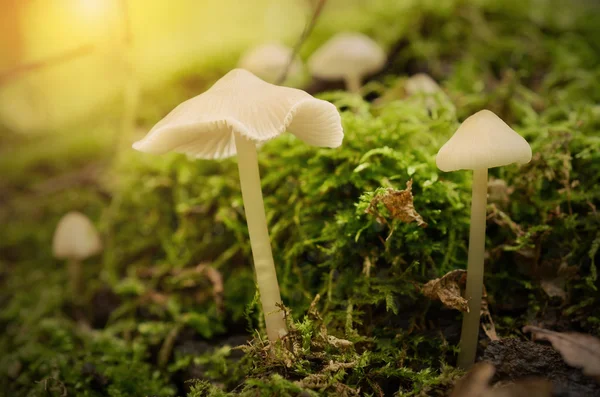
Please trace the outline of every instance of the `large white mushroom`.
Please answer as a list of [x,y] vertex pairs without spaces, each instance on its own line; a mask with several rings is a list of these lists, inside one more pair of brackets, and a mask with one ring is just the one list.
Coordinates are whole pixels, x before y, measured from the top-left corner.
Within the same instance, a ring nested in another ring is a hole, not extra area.
[[334,104],[315,98],[301,90],[273,85],[265,82],[244,69],[236,69],[229,72],[204,93],[182,103],[151,129],[147,136],[133,145],[134,149],[144,152],[158,154],[174,151],[186,154],[191,157],[207,159],[220,159],[237,154],[241,187],[254,261],[256,277],[269,340],[276,341],[288,332],[282,311],[277,307],[281,300],[267,226],[261,189],[256,145],[276,137],[287,130],[308,144],[324,147],[338,147],[344,139],[340,116]]
[[473,170],[471,214],[467,272],[467,282],[465,295],[469,303],[469,311],[463,318],[458,366],[467,369],[473,365],[476,354],[479,330],[484,268],[486,213],[488,182],[488,169],[515,163],[521,164],[530,162],[532,155],[531,148],[527,141],[490,110],[482,110],[467,118],[460,126],[451,139],[444,144],[437,154],[436,161],[438,168],[443,171]]
[[72,211],[63,216],[59,222],[56,228],[53,239],[53,254],[55,258],[67,260],[70,286],[71,292],[76,299],[82,291],[82,276],[81,261],[98,253],[102,250],[102,244],[100,238],[96,229],[90,220],[80,212]]
[[297,84],[302,78],[303,68],[301,60],[296,56],[292,61],[293,49],[283,45],[275,43],[270,43],[261,45],[250,50],[243,54],[238,63],[238,67],[249,71],[266,82],[275,83],[283,76],[287,69],[287,75],[284,82],[293,85]]
[[326,80],[344,80],[347,88],[350,92],[356,92],[360,90],[362,78],[367,75],[374,73],[382,69],[386,61],[386,55],[384,51],[377,43],[367,36],[360,33],[343,32],[335,35],[315,52],[308,61],[308,68],[314,76]]

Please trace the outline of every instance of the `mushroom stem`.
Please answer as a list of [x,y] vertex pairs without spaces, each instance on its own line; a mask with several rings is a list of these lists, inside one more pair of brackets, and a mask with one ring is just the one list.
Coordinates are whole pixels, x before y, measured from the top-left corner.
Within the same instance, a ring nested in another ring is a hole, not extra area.
[[469,312],[464,314],[462,326],[460,345],[460,351],[457,364],[464,369],[468,369],[474,364],[478,343],[481,303],[483,287],[485,239],[488,171],[485,167],[473,171],[470,231],[467,271],[467,278],[465,296],[468,301]]
[[255,143],[235,132],[235,141],[238,158],[238,164],[243,201],[246,216],[254,262],[257,282],[262,308],[264,313],[267,333],[270,341],[274,342],[287,333],[287,328],[282,310],[276,306],[282,302],[273,259],[267,225],[261,188],[256,147]]
[[348,91],[352,93],[358,93],[360,92],[361,84],[361,77],[357,74],[351,74],[345,77],[345,84]]
[[82,267],[80,261],[76,259],[69,259],[68,262],[67,267],[69,282],[70,291],[72,295],[73,300],[75,301],[79,300],[82,289]]

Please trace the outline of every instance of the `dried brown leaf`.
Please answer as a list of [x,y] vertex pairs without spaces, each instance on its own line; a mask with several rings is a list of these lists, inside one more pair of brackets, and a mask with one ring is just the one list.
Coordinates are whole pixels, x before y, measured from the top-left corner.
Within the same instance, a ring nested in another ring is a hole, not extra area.
[[423,219],[416,211],[413,204],[412,185],[412,180],[409,180],[406,185],[406,189],[400,190],[389,188],[382,194],[374,196],[365,212],[375,216],[378,221],[382,223],[386,223],[385,220],[377,210],[377,207],[379,203],[383,204],[389,212],[391,217],[406,223],[416,222],[421,227],[427,227],[427,223]]
[[574,367],[581,368],[584,374],[593,377],[600,382],[600,339],[593,336],[574,332],[562,333],[549,330],[533,326],[524,326],[523,332],[531,332],[534,339],[548,340],[552,345],[561,355],[567,364]]
[[526,379],[515,382],[506,383],[501,385],[496,385],[484,396],[489,397],[551,397],[553,394],[553,385],[549,380],[534,378],[532,379]]
[[563,302],[568,298],[564,289],[565,280],[561,277],[550,279],[544,279],[540,281],[540,285],[544,292],[551,298],[556,297],[560,298]]
[[487,362],[483,362],[477,364],[464,376],[457,382],[453,391],[450,397],[484,397],[489,390],[489,383],[495,373],[495,369],[493,365]]
[[541,397],[551,397],[553,387],[551,382],[543,379],[527,379],[507,384],[499,384],[491,387],[490,382],[495,372],[495,367],[491,364],[486,362],[482,362],[477,364],[462,378],[457,382],[453,391],[450,397],[528,397],[532,396]]
[[464,312],[469,312],[468,301],[462,297],[460,285],[464,285],[464,278],[466,274],[466,270],[459,269],[450,272],[440,278],[432,280],[422,286],[421,291],[425,296],[432,300],[439,300],[447,307]]

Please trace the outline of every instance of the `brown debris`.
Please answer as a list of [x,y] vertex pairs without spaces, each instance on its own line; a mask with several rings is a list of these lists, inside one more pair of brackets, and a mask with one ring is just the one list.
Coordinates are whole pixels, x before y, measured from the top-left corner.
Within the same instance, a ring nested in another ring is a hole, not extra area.
[[327,340],[329,344],[337,348],[341,349],[345,349],[353,346],[353,342],[350,341],[345,339],[341,339],[331,335],[327,335]]
[[495,372],[495,369],[493,365],[485,362],[477,364],[462,378],[457,382],[453,391],[450,397],[484,397],[489,390],[488,386]]
[[544,292],[551,298],[558,297],[563,302],[567,300],[567,295],[564,289],[565,280],[560,277],[548,280],[546,279],[540,281],[540,285]]
[[539,339],[549,341],[552,345],[561,355],[566,363],[573,367],[581,368],[584,374],[593,378],[600,382],[600,339],[590,335],[573,332],[563,333],[557,332],[534,326],[525,326],[522,331],[526,333],[531,332],[534,339]]
[[492,387],[489,384],[495,372],[495,367],[491,364],[486,362],[482,362],[477,364],[461,379],[457,383],[450,397],[527,397],[531,396],[542,397],[548,397],[552,396],[553,387],[551,382],[543,379],[526,379],[512,383],[498,384]]
[[221,274],[218,270],[213,267],[203,264],[201,264],[196,267],[196,271],[200,273],[204,273],[208,279],[211,283],[213,288],[213,297],[215,301],[218,312],[223,312],[224,308],[224,303],[223,298],[224,288],[223,279]]
[[508,382],[501,384],[494,385],[490,394],[487,394],[491,397],[533,397],[531,396],[548,397],[553,396],[553,384],[547,380],[536,378],[526,379],[515,382]]
[[490,340],[494,341],[498,341],[500,339],[497,334],[495,327],[495,325],[489,310],[489,306],[487,298],[487,293],[484,286],[480,315],[481,317],[481,326],[486,334]]
[[412,185],[412,179],[407,182],[405,190],[398,190],[391,188],[387,188],[385,193],[374,196],[365,212],[376,217],[376,220],[381,223],[387,223],[384,217],[379,212],[377,209],[378,204],[381,203],[386,207],[393,219],[397,219],[405,223],[416,222],[419,227],[427,227],[427,223],[423,219],[416,211],[413,204]]
[[464,312],[469,312],[468,301],[462,297],[461,290],[461,286],[465,284],[466,271],[461,269],[457,270],[453,270],[440,278],[429,281],[421,287],[421,292],[427,297],[432,300],[439,300],[447,307]]

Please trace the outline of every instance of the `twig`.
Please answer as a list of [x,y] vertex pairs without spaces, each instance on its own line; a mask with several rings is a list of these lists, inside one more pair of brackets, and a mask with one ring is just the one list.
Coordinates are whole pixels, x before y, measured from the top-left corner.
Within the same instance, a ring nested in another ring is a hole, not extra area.
[[328,0],[319,0],[314,10],[311,18],[305,26],[303,31],[294,47],[289,61],[281,76],[279,78],[275,84],[281,85],[286,79],[292,64],[294,60],[298,55],[302,46],[306,40],[312,32],[324,7]]
[[139,98],[140,89],[136,74],[135,66],[133,58],[134,35],[132,26],[128,0],[120,0],[122,29],[121,46],[121,53],[125,75],[125,79],[123,87],[123,110],[120,122],[120,128],[115,130],[121,134],[115,140],[115,150],[118,158],[118,151],[124,147],[128,147],[135,128]]
[[164,340],[159,352],[158,357],[158,365],[160,368],[164,368],[168,362],[173,350],[174,345],[182,327],[181,325],[175,325],[169,332]]
[[74,59],[87,55],[93,52],[95,48],[95,45],[88,44],[50,57],[45,59],[21,65],[0,75],[0,86],[6,83],[22,74],[67,62]]

